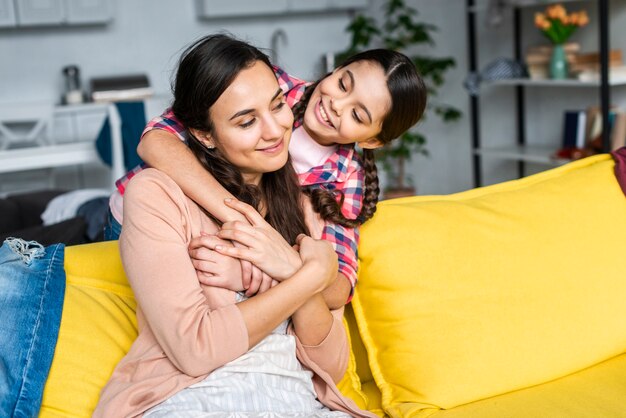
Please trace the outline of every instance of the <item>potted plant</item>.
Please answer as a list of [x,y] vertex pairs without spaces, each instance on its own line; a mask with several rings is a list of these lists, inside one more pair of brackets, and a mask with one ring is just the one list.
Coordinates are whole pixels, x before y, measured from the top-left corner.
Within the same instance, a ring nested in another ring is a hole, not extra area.
[[[455,121],[460,118],[461,112],[453,107],[436,101],[437,90],[444,82],[444,73],[456,65],[452,57],[434,57],[423,54],[423,47],[433,47],[434,43],[431,34],[437,30],[436,26],[415,20],[419,12],[407,5],[404,0],[387,0],[383,6],[384,16],[381,22],[372,17],[357,13],[346,30],[351,34],[351,43],[347,49],[336,56],[336,61],[340,63],[352,54],[368,49],[377,48],[384,48],[396,50],[405,54],[413,61],[428,87],[429,100],[424,118],[433,113],[445,122]],[[385,191],[384,198],[406,196],[416,194],[413,181],[407,170],[407,163],[414,154],[429,155],[425,146],[427,139],[417,129],[413,128],[400,137],[378,151],[377,155],[387,175],[388,186]]]

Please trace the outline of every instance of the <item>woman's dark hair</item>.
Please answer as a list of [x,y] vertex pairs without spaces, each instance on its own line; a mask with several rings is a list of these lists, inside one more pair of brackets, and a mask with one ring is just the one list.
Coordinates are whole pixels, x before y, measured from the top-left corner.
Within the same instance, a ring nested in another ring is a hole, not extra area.
[[[426,108],[427,94],[426,85],[411,60],[403,54],[392,50],[382,49],[372,49],[350,56],[338,69],[355,62],[366,61],[378,64],[384,71],[391,99],[391,105],[383,121],[380,133],[376,137],[384,146],[404,133],[421,118]],[[342,214],[341,209],[343,201],[343,195],[338,199],[334,192],[320,188],[307,188],[306,193],[310,195],[313,206],[323,219],[352,228],[356,227],[372,217],[376,210],[380,189],[374,151],[369,149],[363,149],[362,158],[364,177],[363,205],[359,216],[355,219],[348,218]],[[311,95],[317,86],[328,75],[307,87],[301,100],[293,109],[296,120],[302,120]]]
[[[269,58],[255,47],[226,35],[219,34],[203,37],[191,45],[182,53],[173,87],[174,100],[172,110],[177,119],[186,127],[214,134],[214,126],[209,114],[209,110],[242,70],[249,68],[257,62],[262,62],[272,69]],[[247,203],[258,209],[262,201],[267,209],[266,220],[292,245],[300,233],[308,234],[300,199],[300,190],[295,172],[289,160],[281,169],[263,175],[260,188],[245,183],[240,170],[229,162],[217,148],[209,149],[189,132],[189,147],[201,163],[213,176],[224,187],[238,199]]]

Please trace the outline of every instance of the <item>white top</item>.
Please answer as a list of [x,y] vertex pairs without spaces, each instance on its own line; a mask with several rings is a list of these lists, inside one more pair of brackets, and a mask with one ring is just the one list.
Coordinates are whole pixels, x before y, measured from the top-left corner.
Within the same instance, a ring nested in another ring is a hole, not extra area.
[[308,172],[311,168],[319,166],[325,163],[333,154],[337,152],[337,145],[325,146],[318,143],[307,133],[302,125],[293,131],[289,148],[289,153],[296,173],[301,174]]
[[[218,417],[223,418],[255,417],[326,418],[350,418],[345,413],[328,409],[317,400],[312,381],[312,372],[304,369],[296,356],[295,337],[286,333],[288,321],[284,321],[269,335],[244,355],[215,370],[203,380],[182,390],[163,402],[145,412],[144,418]],[[239,295],[238,301],[244,300],[245,296]]]

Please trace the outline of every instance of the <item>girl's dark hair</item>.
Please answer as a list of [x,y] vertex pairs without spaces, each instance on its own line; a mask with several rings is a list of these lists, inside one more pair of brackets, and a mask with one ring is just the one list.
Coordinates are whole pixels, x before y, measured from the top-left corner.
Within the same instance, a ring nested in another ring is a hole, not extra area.
[[[372,49],[350,56],[338,69],[355,62],[366,61],[378,64],[384,71],[391,99],[391,105],[383,121],[380,133],[376,137],[384,146],[404,133],[421,118],[426,108],[427,92],[426,85],[411,60],[403,54],[392,50],[382,49]],[[352,228],[356,227],[372,217],[375,212],[380,190],[374,151],[369,149],[363,149],[362,158],[364,177],[363,205],[359,216],[355,219],[348,218],[342,214],[341,209],[343,201],[343,195],[338,199],[334,192],[319,188],[310,188],[305,191],[310,195],[315,210],[326,220]],[[329,74],[306,88],[301,101],[293,109],[296,120],[302,119],[311,96],[318,83],[330,75]]]
[[[205,36],[187,48],[181,56],[173,88],[174,99],[172,110],[177,119],[186,127],[214,134],[214,125],[210,117],[209,110],[242,70],[249,68],[257,62],[262,62],[272,70],[269,58],[255,47],[226,35]],[[267,210],[266,219],[290,244],[294,244],[297,236],[301,233],[308,234],[300,199],[301,194],[296,175],[290,161],[277,171],[263,174],[260,188],[246,183],[239,169],[230,163],[217,148],[208,149],[188,131],[190,149],[202,164],[220,184],[238,199],[251,205],[258,210],[262,202]]]

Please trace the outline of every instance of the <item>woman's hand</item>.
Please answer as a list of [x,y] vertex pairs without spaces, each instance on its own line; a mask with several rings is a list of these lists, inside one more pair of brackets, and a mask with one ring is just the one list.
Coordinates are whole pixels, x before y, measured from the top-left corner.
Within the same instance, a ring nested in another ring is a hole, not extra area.
[[282,281],[292,276],[301,267],[302,263],[299,255],[272,226],[268,224],[256,210],[249,205],[234,199],[225,199],[226,205],[242,213],[249,220],[250,225],[238,221],[223,223],[221,230],[216,234],[219,238],[243,244],[244,248],[216,245],[214,249],[224,255],[230,256],[249,261],[275,280]]
[[199,282],[205,285],[218,287],[228,289],[234,291],[244,291],[245,287],[242,281],[242,272],[240,260],[219,253],[211,249],[217,245],[232,247],[232,243],[221,239],[216,236],[203,233],[200,237],[192,238],[189,245],[189,253],[198,278]]

